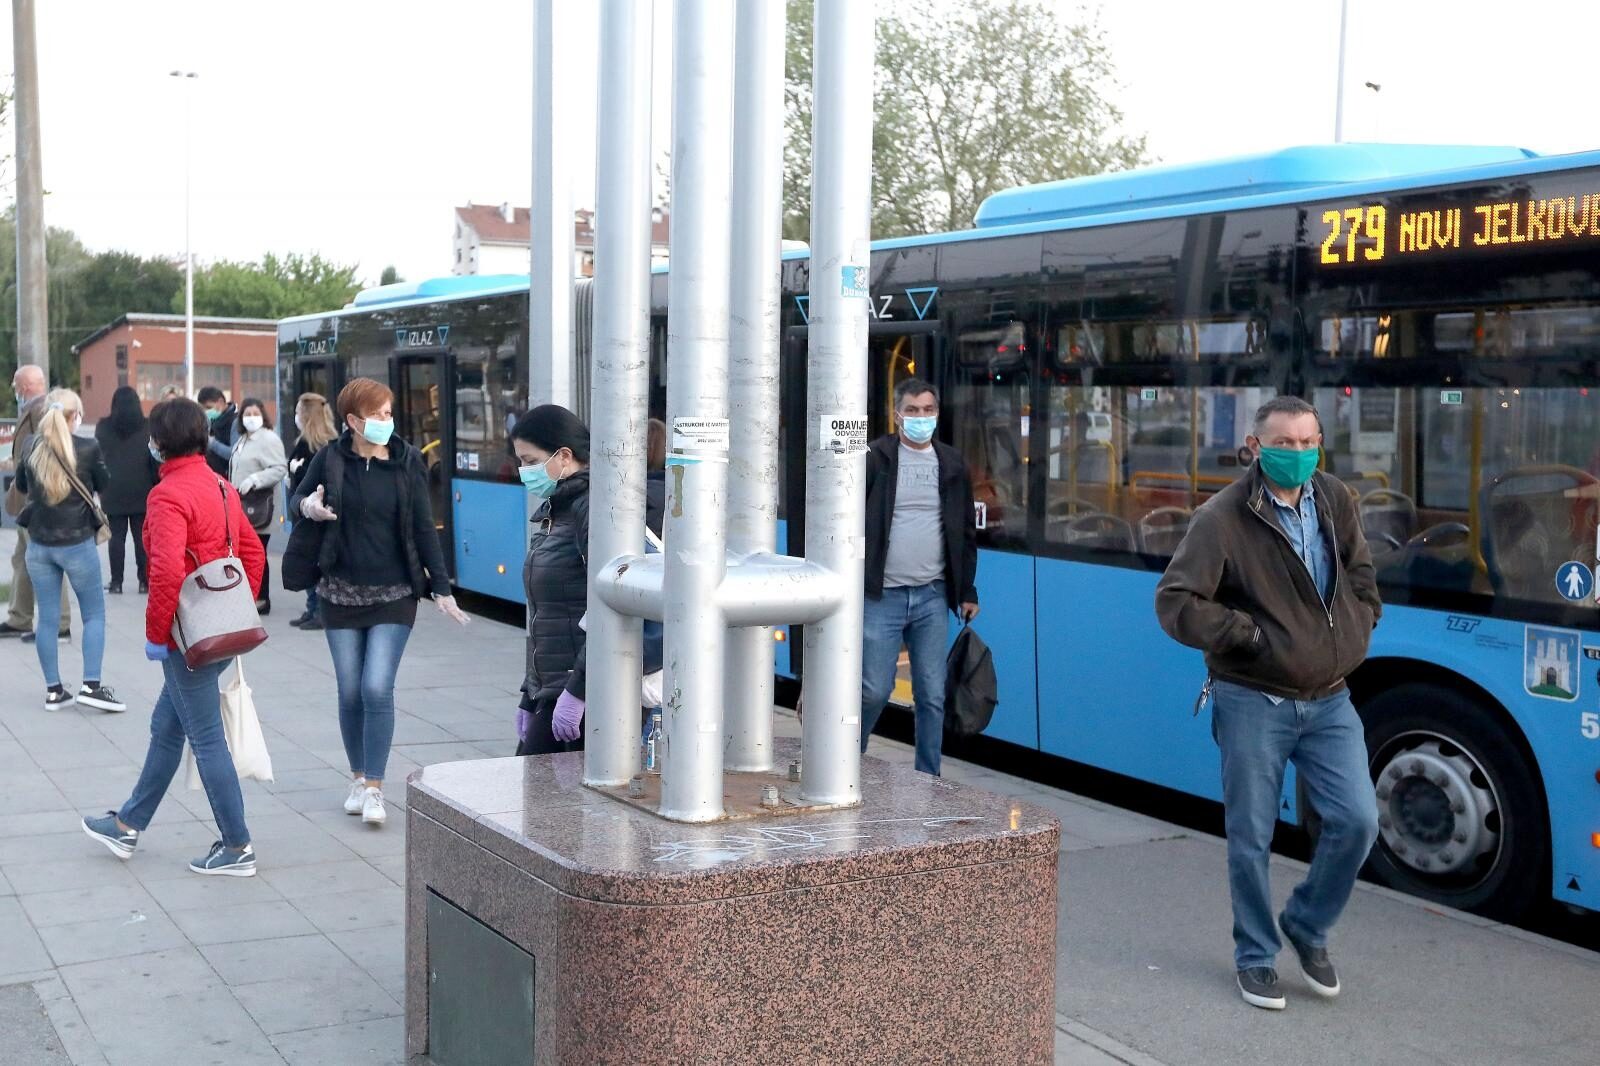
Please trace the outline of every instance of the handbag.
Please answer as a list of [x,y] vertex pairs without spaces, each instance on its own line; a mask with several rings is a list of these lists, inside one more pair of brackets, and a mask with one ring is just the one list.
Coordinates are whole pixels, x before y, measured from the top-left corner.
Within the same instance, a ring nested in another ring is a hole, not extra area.
[[270,528],[274,514],[274,504],[275,490],[271,487],[240,494],[240,500],[243,511],[252,528],[259,532]]
[[[225,738],[238,778],[274,781],[271,759],[254,705],[251,690],[244,678],[242,658],[236,660],[236,672],[232,681],[220,690],[221,715]],[[194,790],[202,789],[203,785],[192,748],[185,742],[184,758],[188,788]]]
[[990,648],[964,620],[962,628],[948,652],[944,713],[945,732],[961,737],[976,736],[989,726],[997,701],[997,680]]
[[226,543],[224,556],[202,564],[192,551],[185,552],[196,565],[180,586],[177,608],[172,626],[172,636],[191,670],[249,652],[266,641],[267,634],[261,623],[243,564],[235,554],[227,498],[227,485],[219,477],[217,484],[222,497]]
[[96,523],[95,540],[96,544],[105,544],[111,539],[110,524],[105,514],[90,492],[79,479],[73,469],[66,467],[65,472],[73,488],[84,501],[90,510],[93,519]]

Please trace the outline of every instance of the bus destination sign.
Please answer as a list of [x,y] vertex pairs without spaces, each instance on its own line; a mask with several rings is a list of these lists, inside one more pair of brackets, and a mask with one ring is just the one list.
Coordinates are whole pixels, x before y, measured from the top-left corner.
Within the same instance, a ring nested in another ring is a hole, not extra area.
[[1518,245],[1536,245],[1553,250],[1600,244],[1600,192],[1555,197],[1481,202],[1414,210],[1392,209],[1384,204],[1362,204],[1329,208],[1321,212],[1319,264],[1326,267],[1411,261],[1455,253],[1479,255]]

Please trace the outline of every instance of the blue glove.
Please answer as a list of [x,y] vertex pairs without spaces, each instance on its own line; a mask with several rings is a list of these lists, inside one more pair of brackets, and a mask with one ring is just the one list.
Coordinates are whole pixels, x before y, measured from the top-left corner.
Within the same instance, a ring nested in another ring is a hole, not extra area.
[[152,642],[146,642],[144,652],[147,659],[151,661],[158,662],[166,660],[169,654],[169,650],[166,644],[160,644]]
[[573,695],[569,692],[563,691],[556,702],[552,717],[552,733],[555,739],[565,742],[575,741],[581,737],[581,722],[585,709],[585,701]]

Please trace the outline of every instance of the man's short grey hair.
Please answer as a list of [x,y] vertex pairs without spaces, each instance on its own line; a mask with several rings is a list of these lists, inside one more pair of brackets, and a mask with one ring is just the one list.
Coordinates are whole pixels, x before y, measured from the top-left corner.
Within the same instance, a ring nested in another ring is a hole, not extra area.
[[939,400],[938,392],[935,386],[921,378],[912,377],[901,380],[896,386],[894,392],[894,405],[897,410],[908,396],[918,396],[925,393],[933,395],[936,405]]
[[1263,404],[1255,414],[1252,433],[1258,438],[1262,435],[1267,421],[1272,415],[1282,414],[1294,417],[1310,414],[1317,418],[1319,434],[1322,430],[1320,416],[1313,405],[1300,397],[1292,396],[1277,396]]

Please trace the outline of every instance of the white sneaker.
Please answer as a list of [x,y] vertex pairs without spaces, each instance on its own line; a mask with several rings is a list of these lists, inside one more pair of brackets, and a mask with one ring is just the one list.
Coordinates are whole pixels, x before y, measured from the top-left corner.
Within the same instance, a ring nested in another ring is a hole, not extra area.
[[382,825],[386,820],[386,812],[382,792],[376,787],[365,787],[362,801],[361,814],[363,822],[370,825]]
[[359,778],[352,781],[348,795],[344,803],[344,811],[349,815],[362,815],[364,793],[366,786],[364,778]]

